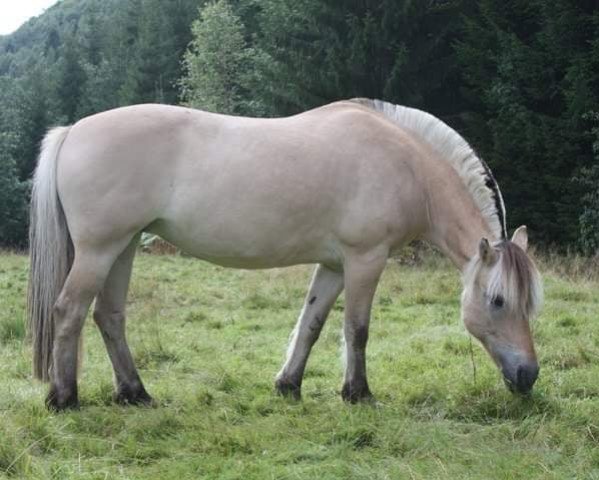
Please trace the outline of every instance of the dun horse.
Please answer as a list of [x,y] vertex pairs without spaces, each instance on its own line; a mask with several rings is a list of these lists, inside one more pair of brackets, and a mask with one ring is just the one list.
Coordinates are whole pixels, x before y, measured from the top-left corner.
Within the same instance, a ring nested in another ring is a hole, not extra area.
[[371,307],[377,284],[389,256],[415,238],[427,240],[443,251],[463,274],[462,315],[467,329],[481,342],[501,371],[510,390],[530,392],[539,372],[529,325],[542,298],[538,271],[526,254],[527,236],[525,227],[518,228],[510,241],[507,237],[503,199],[490,170],[458,133],[428,113],[375,100],[360,99],[338,102],[288,118],[272,119],[238,118],[171,106],[145,105],[117,109],[86,118],[71,126],[52,129],[46,136],[35,175],[32,204],[29,315],[34,351],[34,374],[51,385],[46,404],[54,410],[78,406],[77,379],[79,338],[87,311],[95,298],[94,314],[115,372],[115,401],[128,404],[151,403],[135,367],[125,336],[125,305],[134,256],[141,232],[154,232],[193,256],[227,267],[256,269],[312,263],[317,265],[282,368],[275,380],[278,392],[299,397],[306,361],[336,298],[345,289],[344,329],[346,365],[342,398],[354,402],[371,397],[366,374],[366,353]]

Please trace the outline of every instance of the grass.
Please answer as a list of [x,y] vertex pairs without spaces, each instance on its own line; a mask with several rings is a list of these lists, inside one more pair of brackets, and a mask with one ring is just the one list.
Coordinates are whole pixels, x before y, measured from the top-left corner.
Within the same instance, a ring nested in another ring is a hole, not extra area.
[[89,320],[85,330],[85,353],[80,385],[81,411],[53,415],[43,408],[44,386],[30,379],[30,350],[24,338],[23,320],[27,259],[6,253],[0,257],[0,478],[65,479],[359,479],[599,479],[599,281],[589,276],[567,275],[545,264],[546,306],[534,326],[542,371],[532,398],[510,396],[490,360],[478,345],[473,345],[474,377],[469,340],[459,320],[459,276],[447,263],[437,261],[417,267],[389,264],[376,297],[368,352],[370,384],[379,402],[376,406],[347,406],[339,398],[342,370],[339,358],[343,299],[338,301],[309,362],[301,403],[282,399],[273,394],[273,378],[283,360],[287,339],[300,308],[310,275],[309,267],[256,272],[223,269],[185,257],[139,255],[136,262],[129,304],[129,339],[146,386],[158,403],[157,408],[125,408],[111,404],[111,370],[99,333]]

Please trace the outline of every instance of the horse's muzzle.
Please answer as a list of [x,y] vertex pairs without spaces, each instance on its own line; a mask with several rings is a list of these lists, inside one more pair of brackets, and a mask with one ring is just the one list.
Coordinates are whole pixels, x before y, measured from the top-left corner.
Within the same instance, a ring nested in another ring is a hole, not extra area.
[[529,394],[538,377],[539,371],[539,366],[536,358],[529,356],[518,350],[509,347],[501,346],[490,349],[492,355],[499,367],[504,378],[504,382],[509,390],[514,393],[525,394]]
[[525,394],[530,393],[534,384],[538,377],[539,367],[536,362],[528,362],[519,365],[514,368],[502,368],[502,371],[506,385],[510,391],[514,393]]

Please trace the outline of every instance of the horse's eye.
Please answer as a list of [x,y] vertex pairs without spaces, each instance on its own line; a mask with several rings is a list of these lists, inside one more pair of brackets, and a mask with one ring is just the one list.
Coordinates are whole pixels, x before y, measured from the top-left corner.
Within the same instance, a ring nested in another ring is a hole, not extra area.
[[500,295],[496,295],[492,300],[491,303],[493,307],[498,309],[503,307],[505,302],[504,297]]

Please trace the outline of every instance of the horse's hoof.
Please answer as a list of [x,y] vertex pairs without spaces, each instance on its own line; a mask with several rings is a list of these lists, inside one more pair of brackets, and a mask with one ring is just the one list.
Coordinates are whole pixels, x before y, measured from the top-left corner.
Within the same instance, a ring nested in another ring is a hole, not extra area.
[[51,387],[45,401],[45,404],[48,410],[58,412],[69,410],[76,410],[80,407],[76,391],[74,392],[65,391],[61,392],[55,387]]
[[360,384],[344,383],[341,393],[342,399],[346,402],[353,404],[362,403],[370,403],[374,402],[374,397],[370,391],[368,386],[366,383]]
[[301,386],[296,383],[283,379],[277,379],[275,383],[275,388],[277,393],[281,396],[297,401],[301,400]]
[[127,406],[127,405],[138,406],[146,406],[151,407],[156,405],[152,397],[148,394],[142,384],[137,387],[133,387],[128,385],[121,385],[118,390],[114,393],[113,398],[114,402],[120,405]]

